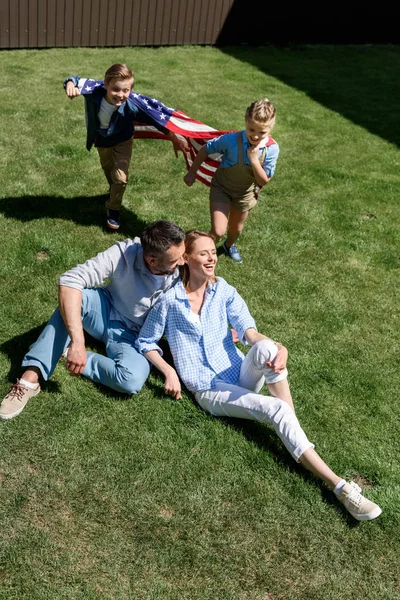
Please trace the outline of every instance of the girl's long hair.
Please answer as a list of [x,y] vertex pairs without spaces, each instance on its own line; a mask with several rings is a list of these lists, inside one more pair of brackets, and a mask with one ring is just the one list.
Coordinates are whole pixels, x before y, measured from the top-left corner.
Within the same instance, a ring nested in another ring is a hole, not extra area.
[[[201,230],[197,229],[193,229],[186,232],[185,237],[185,254],[190,254],[192,249],[193,245],[199,238],[204,237],[208,238],[214,241],[214,237],[208,232]],[[189,267],[186,262],[184,265],[180,267],[180,274],[183,286],[187,290],[190,278],[190,272]],[[217,280],[216,276],[214,275],[209,278],[209,280],[213,285]]]

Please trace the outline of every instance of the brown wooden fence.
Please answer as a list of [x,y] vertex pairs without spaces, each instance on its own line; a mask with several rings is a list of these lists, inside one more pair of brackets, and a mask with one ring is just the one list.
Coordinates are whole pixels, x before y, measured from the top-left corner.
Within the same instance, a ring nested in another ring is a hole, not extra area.
[[[341,13],[336,5],[294,4],[290,6],[284,2],[271,4],[263,0],[0,0],[0,48],[38,48],[75,46],[114,46],[202,44],[234,45],[245,44],[262,46],[271,43],[394,43],[399,44],[398,20],[395,5],[391,11],[376,10],[375,4],[362,9],[352,7]],[[340,19],[336,18],[339,10]]]
[[100,46],[207,44],[215,44],[235,0],[0,0],[0,48],[37,48],[75,46],[95,47]]

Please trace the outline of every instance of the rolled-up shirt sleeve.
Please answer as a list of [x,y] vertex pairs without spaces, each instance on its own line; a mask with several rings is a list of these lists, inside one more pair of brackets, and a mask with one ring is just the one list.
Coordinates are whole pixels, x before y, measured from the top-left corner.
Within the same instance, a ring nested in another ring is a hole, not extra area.
[[208,155],[212,154],[216,154],[225,152],[227,148],[226,142],[227,134],[224,134],[224,135],[214,138],[210,140],[205,144],[206,150]]
[[161,298],[149,312],[137,338],[136,347],[141,354],[144,354],[155,349],[162,357],[163,353],[157,343],[161,338],[163,336],[166,324],[167,312],[167,308],[165,298]]
[[112,275],[121,257],[121,248],[116,244],[107,250],[100,253],[95,257],[86,261],[85,263],[77,265],[60,276],[58,285],[69,287],[80,290],[100,286],[106,279]]
[[80,79],[82,79],[78,76],[70,75],[69,77],[65,79],[63,85],[65,90],[68,82],[70,81],[75,85],[73,86],[78,87]]
[[246,344],[245,336],[246,329],[253,328],[257,330],[255,322],[249,311],[247,305],[235,288],[233,288],[226,302],[226,307],[228,320],[231,325],[236,331],[241,342]]
[[268,177],[271,179],[275,172],[277,160],[279,155],[279,147],[277,143],[268,146],[266,156],[262,165],[263,169]]

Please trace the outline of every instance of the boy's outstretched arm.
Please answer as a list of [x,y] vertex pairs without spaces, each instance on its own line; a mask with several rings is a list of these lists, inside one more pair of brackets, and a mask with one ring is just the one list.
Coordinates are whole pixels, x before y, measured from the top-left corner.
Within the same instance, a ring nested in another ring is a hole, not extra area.
[[184,181],[187,186],[191,187],[195,181],[196,174],[200,166],[206,159],[208,155],[206,148],[204,145],[197,154],[195,159],[192,164],[188,172],[184,177]]
[[77,77],[71,77],[64,81],[64,86],[66,95],[71,99],[72,99],[80,95],[80,91],[78,87],[79,78]]

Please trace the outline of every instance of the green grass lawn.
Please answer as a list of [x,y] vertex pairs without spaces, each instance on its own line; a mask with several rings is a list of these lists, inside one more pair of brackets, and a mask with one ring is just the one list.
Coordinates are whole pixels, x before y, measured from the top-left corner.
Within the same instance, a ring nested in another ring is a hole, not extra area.
[[400,194],[398,114],[400,47],[346,47],[244,48],[180,48],[64,49],[1,52],[0,155],[0,396],[20,373],[20,360],[56,306],[58,275],[119,240],[137,235],[147,223],[157,218],[170,218],[185,228],[209,228],[208,190],[198,182],[191,190],[183,184],[184,158],[175,159],[169,142],[137,140],[118,234],[104,230],[105,181],[95,151],[86,152],[83,99],[67,100],[61,82],[70,74],[100,78],[112,62],[125,61],[134,69],[137,91],[156,97],[219,129],[242,128],[245,109],[254,100],[267,96],[277,106],[277,124],[273,134],[282,148],[276,173],[249,217],[239,245],[245,262],[240,266],[222,256],[217,270],[244,295],[261,331],[288,346],[291,387],[299,419],[318,451],[340,476],[360,479],[369,497],[382,506],[383,516],[371,523],[356,523],[322,485],[293,462],[272,430],[255,423],[214,419],[200,410],[188,393],[179,403],[164,396],[162,379],[153,372],[141,394],[128,399],[82,378],[72,378],[61,364],[50,381],[17,419],[0,423],[0,599],[175,600],[392,600],[400,598],[399,335],[400,314],[399,201]]

